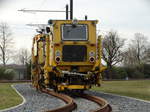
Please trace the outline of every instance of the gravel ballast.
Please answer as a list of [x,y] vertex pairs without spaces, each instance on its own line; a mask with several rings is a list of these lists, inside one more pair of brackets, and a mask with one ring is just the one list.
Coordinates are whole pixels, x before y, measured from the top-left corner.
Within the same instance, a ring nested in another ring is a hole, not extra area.
[[50,95],[45,94],[45,93],[38,92],[35,90],[36,89],[32,87],[31,84],[17,84],[15,85],[14,86],[19,93],[25,98],[26,102],[22,105],[16,108],[11,110],[5,111],[3,112],[42,112],[48,110],[54,109],[62,106],[66,104],[61,100],[57,98]]
[[[45,93],[38,92],[30,85],[32,84],[17,84],[14,86],[19,93],[25,98],[26,102],[22,105],[10,110],[4,111],[2,112],[42,112],[48,110],[54,109],[65,105],[65,103],[61,100],[53,96],[45,94]],[[87,94],[89,94],[103,98],[109,102],[112,107],[113,111],[114,112],[150,112],[150,103],[148,102],[140,101],[140,100],[127,97],[124,97],[116,95],[99,92],[93,91],[86,91]],[[77,109],[72,112],[88,112],[95,109],[99,107],[100,106],[91,101],[89,101],[83,98],[77,97],[74,98],[74,99],[77,104]]]
[[94,109],[99,108],[99,105],[91,101],[81,98],[74,98],[75,102],[77,105],[77,109],[72,112],[90,112],[92,110],[96,110]]
[[140,101],[140,100],[128,97],[125,97],[117,95],[110,94],[104,93],[93,91],[87,91],[86,93],[101,97],[107,100],[110,104],[112,106],[113,112],[150,112],[150,103],[148,102]]

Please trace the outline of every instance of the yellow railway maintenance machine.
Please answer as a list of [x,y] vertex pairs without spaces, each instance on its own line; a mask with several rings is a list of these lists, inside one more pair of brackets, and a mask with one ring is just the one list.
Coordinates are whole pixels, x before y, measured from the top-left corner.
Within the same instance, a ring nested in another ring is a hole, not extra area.
[[92,85],[95,85],[100,86],[101,80],[101,72],[105,69],[102,67],[101,60],[101,36],[97,37],[96,32],[96,24],[99,22],[96,20],[74,20],[70,19],[72,20],[49,20],[48,24],[49,26],[50,27],[46,27],[45,31],[44,31],[37,35],[33,38],[32,57],[32,82],[34,86],[38,89],[44,87],[48,87],[54,89],[55,91],[76,90],[83,90],[90,89]]

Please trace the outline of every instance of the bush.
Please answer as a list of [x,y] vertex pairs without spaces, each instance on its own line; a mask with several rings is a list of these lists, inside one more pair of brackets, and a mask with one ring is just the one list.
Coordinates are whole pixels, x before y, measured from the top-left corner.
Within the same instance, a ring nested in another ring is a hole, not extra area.
[[107,70],[104,70],[106,71],[102,73],[102,77],[105,79],[109,79],[109,75],[111,72],[112,76],[112,79],[124,79],[128,76],[126,71],[124,67],[113,67],[109,72],[108,68]]
[[11,69],[7,69],[3,67],[1,67],[0,70],[0,79],[3,80],[12,80],[16,74],[15,70]]
[[130,78],[134,78],[135,77],[133,73],[134,73],[135,69],[131,67],[126,67],[124,68],[126,72],[128,77]]
[[125,69],[129,78],[133,79],[137,79],[144,78],[145,77],[143,71],[143,66],[138,67],[140,66],[136,67],[125,67]]
[[143,68],[144,77],[146,78],[150,78],[150,64],[144,64],[143,66],[144,70]]
[[5,79],[10,80],[12,80],[16,74],[15,70],[11,69],[6,69],[4,73],[5,75]]
[[31,61],[28,63],[26,63],[27,73],[27,80],[31,80]]
[[125,79],[127,77],[127,73],[123,67],[113,67],[112,74],[112,78],[115,79]]
[[134,77],[133,78],[139,79],[144,78],[144,73],[140,72],[139,70],[135,70],[133,74],[134,74]]
[[112,79],[125,79],[127,77],[131,79],[137,79],[150,78],[150,64],[140,64],[142,65],[135,66],[121,67],[113,67],[112,70],[108,70],[108,68],[102,75],[104,76],[102,77],[108,79],[109,77],[109,73],[113,74],[112,75]]
[[4,67],[0,67],[0,79],[4,79],[5,74],[4,71],[5,73],[5,68]]

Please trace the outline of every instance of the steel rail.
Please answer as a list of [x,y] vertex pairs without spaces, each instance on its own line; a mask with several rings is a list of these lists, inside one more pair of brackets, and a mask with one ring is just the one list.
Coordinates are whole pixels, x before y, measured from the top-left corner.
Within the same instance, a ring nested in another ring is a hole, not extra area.
[[112,112],[112,108],[111,107],[105,99],[95,96],[94,96],[87,94],[81,94],[80,97],[90,100],[98,104],[99,106],[100,104],[100,108],[98,108],[94,110],[90,111],[93,112]]
[[45,89],[41,89],[41,91],[48,94],[56,97],[62,100],[66,103],[66,105],[55,109],[46,111],[47,112],[72,112],[77,106],[73,99],[70,97],[66,95],[57,93],[51,90]]

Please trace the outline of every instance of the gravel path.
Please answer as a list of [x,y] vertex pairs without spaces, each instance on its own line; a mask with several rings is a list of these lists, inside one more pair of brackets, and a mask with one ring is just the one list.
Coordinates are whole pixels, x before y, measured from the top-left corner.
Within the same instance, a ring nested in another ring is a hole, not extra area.
[[75,101],[77,105],[77,109],[72,112],[90,112],[91,110],[95,110],[94,109],[99,107],[100,106],[95,103],[91,101],[81,98],[74,98]]
[[115,95],[107,94],[99,92],[91,91],[87,91],[86,93],[101,97],[105,99],[109,102],[113,109],[113,112],[150,112],[150,103],[134,99],[125,97],[123,97]]
[[44,93],[38,92],[31,86],[29,85],[31,84],[18,84],[14,86],[21,95],[26,99],[26,103],[21,106],[20,106],[17,108],[7,111],[4,112],[42,112],[48,110],[49,110],[60,107],[61,106],[65,105],[65,103],[61,100],[55,97],[48,95]]

